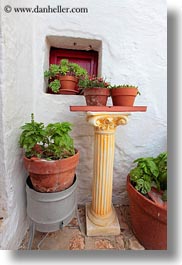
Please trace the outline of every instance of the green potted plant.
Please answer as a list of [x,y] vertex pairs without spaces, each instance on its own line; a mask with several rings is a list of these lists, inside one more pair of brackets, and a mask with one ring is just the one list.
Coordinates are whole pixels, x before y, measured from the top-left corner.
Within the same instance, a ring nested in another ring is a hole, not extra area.
[[48,71],[47,69],[44,73],[44,77],[47,78],[48,78],[49,82],[48,87],[48,92],[51,93],[58,93],[60,88],[60,84],[59,77],[60,68],[59,65],[53,64],[51,64]]
[[78,94],[78,90],[77,86],[78,80],[82,77],[86,77],[87,73],[86,69],[85,69],[78,65],[79,64],[69,62],[67,59],[62,59],[59,65],[51,64],[48,70],[44,72],[44,76],[50,80],[48,87],[54,92],[52,93],[69,94]]
[[110,92],[109,88],[110,84],[104,79],[101,77],[89,76],[91,77],[82,78],[80,79],[79,84],[80,89],[82,90],[86,100],[87,105],[90,106],[106,106],[108,97],[110,96]]
[[42,123],[34,122],[34,116],[32,113],[31,118],[31,122],[27,123],[21,127],[22,131],[19,139],[19,143],[20,147],[24,149],[25,154],[23,159],[25,167],[29,173],[30,178],[33,186],[36,191],[45,192],[55,192],[64,190],[71,186],[74,180],[75,170],[79,160],[79,152],[74,147],[73,140],[69,134],[71,130],[71,124],[67,122],[63,122],[51,123],[46,126]]
[[127,178],[127,188],[130,204],[130,209],[131,223],[133,231],[140,242],[146,249],[152,249],[159,250],[167,248],[167,152],[163,152],[156,157],[137,158],[133,163],[137,163],[136,167],[131,170]]
[[126,84],[123,85],[115,85],[111,86],[111,95],[112,101],[114,106],[133,106],[135,99],[138,93],[139,95],[140,93],[137,86],[130,85]]

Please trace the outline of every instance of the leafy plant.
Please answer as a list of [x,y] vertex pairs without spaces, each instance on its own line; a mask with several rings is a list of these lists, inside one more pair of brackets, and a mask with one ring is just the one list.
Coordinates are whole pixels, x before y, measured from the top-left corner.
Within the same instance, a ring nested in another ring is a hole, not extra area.
[[60,88],[60,81],[57,79],[53,80],[55,81],[50,82],[48,86],[49,86],[54,93],[58,93],[58,92]]
[[[132,182],[137,190],[143,194],[146,194],[151,190],[152,186],[157,188],[159,190],[163,190],[163,191],[167,190],[167,152],[166,152],[159,154],[156,158],[150,157],[143,158],[139,158],[134,161],[134,163],[138,163],[136,164],[138,165],[129,172],[131,182]],[[163,197],[165,197],[167,193],[168,192],[165,192]]]
[[53,64],[51,64],[49,68],[49,70],[47,70],[44,72],[44,76],[48,78],[52,78],[57,76],[55,75],[57,75],[60,73],[60,69],[59,65]]
[[54,93],[58,93],[58,92],[60,88],[60,84],[59,77],[62,76],[70,75],[75,77],[78,78],[86,78],[88,75],[87,70],[75,63],[72,63],[70,62],[66,59],[62,59],[59,64],[60,65],[55,64],[51,64],[49,68],[49,69],[44,72],[44,77],[45,77],[49,79],[49,85],[48,85]]
[[62,59],[60,62],[59,67],[59,71],[60,75],[61,75],[65,76],[68,72],[69,74],[70,69],[69,71],[69,63],[67,59]]
[[83,89],[92,88],[98,88],[96,87],[103,88],[109,88],[110,84],[111,83],[106,82],[106,80],[101,77],[89,76],[91,77],[81,78],[79,81],[79,87]]
[[58,123],[60,122],[48,124],[46,127],[43,123],[38,123],[34,121],[34,116],[35,115],[31,114],[31,122],[26,124],[21,127],[22,131],[20,136],[19,143],[20,147],[25,150],[25,156],[29,158],[33,157],[37,157],[49,160],[62,159],[74,155],[75,153],[73,141],[69,134],[72,125],[67,122]]
[[67,75],[69,75],[74,76],[78,78],[82,77],[86,77],[88,74],[86,70],[87,69],[85,69],[78,65],[79,64],[69,62],[67,59],[62,59],[60,62],[60,66],[59,64],[60,70],[60,74],[64,76]]

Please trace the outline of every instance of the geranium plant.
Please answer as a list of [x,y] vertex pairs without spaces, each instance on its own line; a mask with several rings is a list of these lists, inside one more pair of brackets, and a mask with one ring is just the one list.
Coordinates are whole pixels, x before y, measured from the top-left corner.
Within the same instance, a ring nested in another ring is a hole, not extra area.
[[106,81],[103,77],[89,76],[90,77],[81,78],[79,81],[79,86],[81,89],[94,88],[98,88],[96,87],[103,88],[109,88],[110,84],[110,83]]

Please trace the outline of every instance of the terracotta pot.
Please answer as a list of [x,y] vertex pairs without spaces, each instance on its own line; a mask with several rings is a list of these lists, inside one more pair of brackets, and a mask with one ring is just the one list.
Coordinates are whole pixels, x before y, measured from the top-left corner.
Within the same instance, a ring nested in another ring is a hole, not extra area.
[[84,94],[86,101],[87,105],[90,106],[106,106],[108,97],[110,96],[110,90],[106,88],[88,88],[84,90]]
[[111,94],[113,105],[114,106],[133,106],[138,90],[137,88],[125,87],[127,88],[115,88],[111,89]]
[[27,159],[29,158],[24,157],[24,161],[25,167],[29,173],[30,178],[33,186],[36,191],[43,192],[55,192],[64,190],[71,186],[73,182],[76,168],[77,164],[78,166],[79,157],[79,153],[76,149],[76,153],[74,156],[63,159],[57,160],[48,161],[43,159],[35,158]]
[[144,196],[135,189],[131,183],[128,175],[127,182],[127,189],[130,203],[130,207],[131,223],[133,231],[136,237],[145,248],[149,250],[167,250],[167,208],[158,205],[154,202]]
[[77,88],[78,79],[76,77],[72,76],[60,76],[59,78],[61,86],[59,93],[62,94],[78,94],[78,86]]

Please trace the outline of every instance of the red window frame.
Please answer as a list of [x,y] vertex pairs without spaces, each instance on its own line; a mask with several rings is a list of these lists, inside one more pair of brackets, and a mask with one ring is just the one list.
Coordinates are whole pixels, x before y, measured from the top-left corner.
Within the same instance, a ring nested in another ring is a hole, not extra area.
[[90,61],[90,70],[89,75],[93,75],[97,76],[98,72],[98,52],[96,51],[91,50],[89,51],[77,50],[67,49],[57,48],[51,47],[50,52],[50,58],[49,60],[50,64],[57,64],[57,57],[60,57],[60,61],[62,59],[67,59],[71,61],[73,59],[77,61],[76,63],[80,64],[82,67],[81,62],[81,61],[85,59]]

